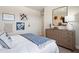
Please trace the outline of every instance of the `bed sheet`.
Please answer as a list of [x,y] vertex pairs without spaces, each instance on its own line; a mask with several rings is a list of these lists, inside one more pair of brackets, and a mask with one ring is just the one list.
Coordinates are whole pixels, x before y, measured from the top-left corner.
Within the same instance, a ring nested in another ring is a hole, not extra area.
[[19,35],[13,35],[15,36],[11,36],[12,40],[13,40],[12,47],[11,49],[6,49],[4,48],[0,49],[0,53],[58,53],[59,51],[58,47],[55,42],[56,41],[52,41],[51,43],[44,45],[46,46],[41,47],[41,48],[32,42],[25,38]]

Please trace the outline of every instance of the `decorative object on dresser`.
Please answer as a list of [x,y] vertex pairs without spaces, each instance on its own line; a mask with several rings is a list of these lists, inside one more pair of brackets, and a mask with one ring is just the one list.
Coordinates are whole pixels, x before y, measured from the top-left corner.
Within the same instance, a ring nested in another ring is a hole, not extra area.
[[70,49],[74,51],[75,49],[75,31],[73,30],[60,29],[46,29],[46,37],[53,39],[55,39],[58,45],[59,45],[66,48]]

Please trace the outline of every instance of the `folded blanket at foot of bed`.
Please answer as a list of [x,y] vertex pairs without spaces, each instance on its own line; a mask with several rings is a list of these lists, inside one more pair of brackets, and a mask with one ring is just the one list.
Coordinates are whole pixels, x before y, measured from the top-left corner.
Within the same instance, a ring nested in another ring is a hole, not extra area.
[[40,36],[30,33],[25,33],[27,34],[21,34],[22,37],[23,35],[23,37],[28,39],[34,43],[39,46],[40,45],[48,41],[50,41],[49,38],[44,37]]

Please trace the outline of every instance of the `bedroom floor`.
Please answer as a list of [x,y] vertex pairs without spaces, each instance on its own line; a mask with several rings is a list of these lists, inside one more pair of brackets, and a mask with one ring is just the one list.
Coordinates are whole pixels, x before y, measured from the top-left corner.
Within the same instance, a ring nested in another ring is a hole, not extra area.
[[72,51],[65,48],[59,46],[59,53],[75,53],[79,53],[79,51],[74,51],[72,52]]
[[70,50],[63,48],[59,46],[59,53],[72,53]]

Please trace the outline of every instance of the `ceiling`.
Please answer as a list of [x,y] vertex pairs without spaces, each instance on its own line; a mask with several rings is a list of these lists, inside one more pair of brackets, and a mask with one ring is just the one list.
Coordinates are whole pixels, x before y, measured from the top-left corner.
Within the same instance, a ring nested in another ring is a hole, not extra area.
[[46,6],[28,6],[29,8],[39,11],[41,11],[41,13]]
[[[48,7],[46,6],[25,6],[27,7],[38,11],[43,12],[45,7]],[[49,6],[53,9],[60,7],[62,6]]]

